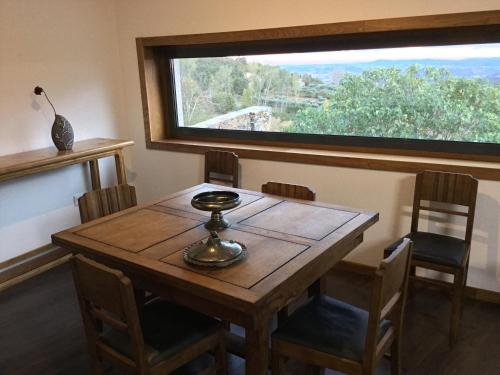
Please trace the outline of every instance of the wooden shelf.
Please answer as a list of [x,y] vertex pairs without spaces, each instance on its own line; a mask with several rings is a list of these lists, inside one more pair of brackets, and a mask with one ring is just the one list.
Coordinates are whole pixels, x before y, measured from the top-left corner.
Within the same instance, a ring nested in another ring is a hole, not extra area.
[[2,181],[59,168],[68,165],[78,164],[89,161],[93,161],[103,157],[121,155],[122,149],[129,146],[133,145],[134,141],[98,138],[91,139],[75,142],[73,150],[69,151],[59,151],[54,147],[35,150],[14,154],[0,156],[0,181]]
[[[117,180],[117,184],[127,184],[127,179],[123,156],[123,148],[133,145],[134,141],[97,138],[76,142],[72,151],[58,151],[54,146],[46,148],[8,155],[0,156],[0,182],[3,181],[59,168],[70,165],[89,162],[92,190],[101,189],[98,159],[113,156],[115,160]],[[68,251],[49,245],[36,249],[4,262],[0,263],[0,291],[56,266],[67,260],[69,256]]]

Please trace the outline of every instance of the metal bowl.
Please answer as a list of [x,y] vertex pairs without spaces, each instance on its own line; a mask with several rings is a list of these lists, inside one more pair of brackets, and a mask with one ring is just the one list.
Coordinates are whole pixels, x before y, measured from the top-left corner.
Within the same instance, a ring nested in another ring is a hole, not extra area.
[[185,262],[198,266],[211,267],[225,267],[234,263],[242,259],[246,256],[246,246],[234,240],[223,240],[219,238],[217,232],[211,230],[211,234],[205,243],[202,241],[195,242],[184,249],[183,254]]
[[211,219],[205,224],[205,228],[212,230],[222,230],[227,228],[231,225],[227,220],[223,218],[221,211],[231,209],[238,206],[241,202],[240,194],[230,191],[210,191],[206,192],[200,193],[192,197],[191,204],[194,208],[204,211],[212,211]]

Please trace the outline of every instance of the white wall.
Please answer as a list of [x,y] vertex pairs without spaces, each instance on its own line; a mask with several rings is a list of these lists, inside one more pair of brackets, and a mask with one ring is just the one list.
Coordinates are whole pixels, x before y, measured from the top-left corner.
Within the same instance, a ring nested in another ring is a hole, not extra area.
[[[146,150],[145,145],[135,43],[135,37],[227,31],[394,17],[487,10],[498,8],[498,0],[469,1],[465,0],[404,1],[394,0],[377,1],[289,0],[258,0],[250,1],[216,0],[150,1],[125,0],[116,2],[120,53],[124,80],[125,104],[124,116],[136,145],[133,154],[138,190],[141,200],[146,201],[202,181],[203,159],[200,155]],[[355,260],[375,264],[381,257],[381,248],[408,230],[413,178],[410,174],[250,160],[241,160],[242,187],[258,190],[263,182],[273,179],[306,184],[316,188],[318,200],[380,211],[381,221],[366,233],[365,242],[352,256]],[[500,183],[481,180],[469,284],[487,289],[500,291],[499,220]]]
[[[0,155],[15,153],[37,148],[52,146],[50,135],[51,126],[54,119],[52,111],[44,97],[31,94],[36,84],[45,88],[57,111],[65,116],[74,127],[76,140],[97,137],[127,137],[126,127],[119,128],[122,99],[121,80],[114,5],[112,1],[88,0],[0,0]],[[79,223],[78,209],[73,205],[73,196],[89,189],[88,171],[82,166],[72,166],[60,170],[0,183],[0,262],[50,242],[50,234],[63,228]],[[102,167],[104,183],[113,183],[114,163],[106,160]]]

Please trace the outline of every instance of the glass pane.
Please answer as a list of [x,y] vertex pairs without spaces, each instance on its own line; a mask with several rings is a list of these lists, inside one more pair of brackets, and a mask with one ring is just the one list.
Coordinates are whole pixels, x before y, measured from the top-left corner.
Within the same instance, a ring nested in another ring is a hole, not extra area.
[[259,55],[174,59],[174,66],[177,108],[183,108],[178,114],[178,126],[215,129],[339,135],[500,143],[500,43],[450,46],[415,47]]

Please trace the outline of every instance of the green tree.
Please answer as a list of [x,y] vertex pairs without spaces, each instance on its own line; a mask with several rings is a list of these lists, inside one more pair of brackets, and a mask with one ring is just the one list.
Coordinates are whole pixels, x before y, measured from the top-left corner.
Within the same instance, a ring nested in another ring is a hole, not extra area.
[[236,109],[236,103],[233,90],[232,69],[229,65],[221,65],[212,78],[210,86],[210,97],[215,109],[219,113],[225,113]]
[[298,111],[291,126],[288,131],[303,133],[348,135],[382,137],[490,142],[500,143],[500,88],[485,80],[454,77],[445,69],[414,65],[403,71],[395,68],[376,69],[365,71],[360,75],[346,74],[335,88],[328,101],[324,102],[322,106],[303,109]]

